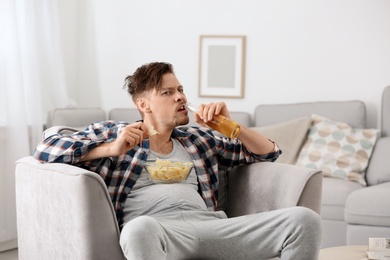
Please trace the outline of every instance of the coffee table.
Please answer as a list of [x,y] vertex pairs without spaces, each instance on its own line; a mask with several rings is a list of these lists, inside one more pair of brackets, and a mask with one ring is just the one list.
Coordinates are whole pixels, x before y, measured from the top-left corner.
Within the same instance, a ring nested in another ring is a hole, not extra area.
[[353,245],[349,246],[345,246],[335,247],[325,248],[320,250],[320,254],[318,260],[366,260],[368,259],[367,254],[368,246],[366,245]]

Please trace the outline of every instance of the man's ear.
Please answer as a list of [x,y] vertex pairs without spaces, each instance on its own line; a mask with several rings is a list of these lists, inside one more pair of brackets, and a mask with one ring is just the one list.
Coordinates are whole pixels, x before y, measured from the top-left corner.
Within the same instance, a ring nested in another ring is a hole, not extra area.
[[145,113],[150,112],[150,109],[149,100],[148,100],[145,98],[138,98],[136,101],[137,108],[142,112]]

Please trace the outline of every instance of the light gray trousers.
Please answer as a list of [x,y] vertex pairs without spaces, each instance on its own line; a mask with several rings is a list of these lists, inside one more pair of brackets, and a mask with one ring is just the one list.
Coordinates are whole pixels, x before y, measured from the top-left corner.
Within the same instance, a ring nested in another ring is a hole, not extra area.
[[317,260],[322,237],[322,223],[319,215],[312,210],[302,207],[293,207],[284,209],[232,218],[227,218],[224,212],[185,211],[156,216],[140,216],[128,222],[123,228],[120,239],[120,243],[127,260],[153,260],[166,259],[170,260],[183,259],[237,259],[269,259],[278,256],[282,259],[299,260]]

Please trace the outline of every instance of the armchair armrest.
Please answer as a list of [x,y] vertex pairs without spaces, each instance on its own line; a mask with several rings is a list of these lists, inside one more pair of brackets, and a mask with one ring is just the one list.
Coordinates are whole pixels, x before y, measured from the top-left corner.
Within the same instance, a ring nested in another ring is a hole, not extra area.
[[119,229],[112,204],[106,186],[99,175],[81,168],[65,164],[54,163],[50,164],[43,164],[30,157],[25,157],[16,162],[16,195],[19,259],[118,259],[124,259],[119,243]]
[[283,208],[297,206],[302,206],[310,208],[318,213],[320,212],[322,191],[322,172],[317,170],[287,164],[266,162],[260,162],[234,168],[227,176],[228,181],[227,188],[227,199],[226,214],[231,217],[267,211]]

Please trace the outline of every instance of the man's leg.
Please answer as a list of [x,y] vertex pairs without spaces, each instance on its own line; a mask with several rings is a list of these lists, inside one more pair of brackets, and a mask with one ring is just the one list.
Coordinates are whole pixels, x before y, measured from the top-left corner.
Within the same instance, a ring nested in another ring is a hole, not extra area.
[[228,219],[223,212],[182,212],[166,218],[156,218],[144,216],[134,219],[125,225],[121,234],[121,245],[125,255],[129,259],[210,259],[267,259],[279,256],[283,259],[291,259],[310,260],[317,259],[322,236],[322,226],[320,216],[313,211],[302,207],[289,208]]
[[122,230],[120,238],[120,243],[125,256],[129,260],[151,260],[170,259],[168,260],[185,259],[196,259],[196,255],[199,250],[198,243],[199,239],[196,231],[193,225],[183,220],[181,211],[161,217],[140,216],[134,219],[125,224]]
[[200,253],[199,258],[218,259],[267,259],[279,256],[283,259],[288,259],[313,260],[318,258],[319,249],[322,237],[322,223],[318,214],[309,209],[301,207],[294,207],[279,210],[233,218],[204,221],[191,220],[194,215],[185,215],[188,221],[193,224],[196,228],[200,237]]
[[161,227],[156,220],[150,217],[146,216],[142,216],[132,220],[125,225],[122,230],[120,237],[120,244],[122,248],[123,252],[125,256],[128,260],[137,259],[165,259],[166,250],[166,246],[165,235]]

